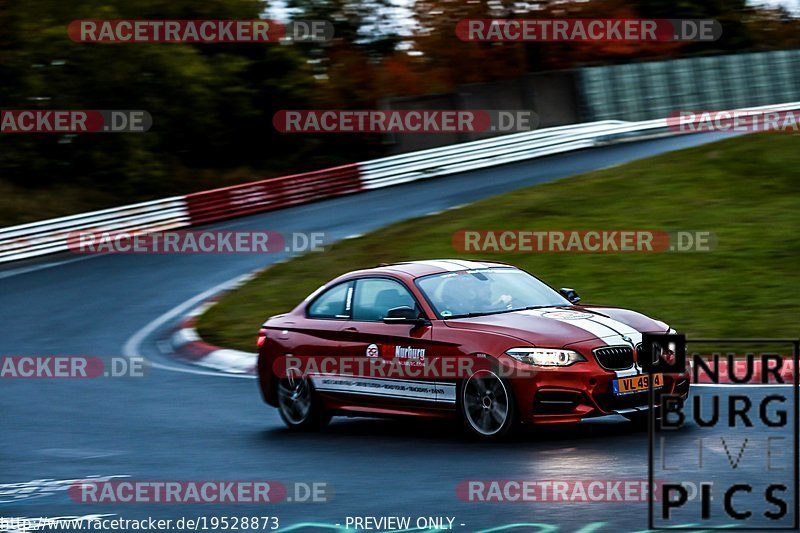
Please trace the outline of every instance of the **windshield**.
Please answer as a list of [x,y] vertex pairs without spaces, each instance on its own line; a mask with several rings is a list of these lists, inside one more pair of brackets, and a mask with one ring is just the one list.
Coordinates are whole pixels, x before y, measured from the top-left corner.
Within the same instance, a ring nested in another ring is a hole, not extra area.
[[571,306],[570,302],[544,283],[523,271],[513,268],[490,268],[424,276],[417,280],[417,284],[439,315],[443,318],[455,318],[482,315],[540,307],[561,306]]

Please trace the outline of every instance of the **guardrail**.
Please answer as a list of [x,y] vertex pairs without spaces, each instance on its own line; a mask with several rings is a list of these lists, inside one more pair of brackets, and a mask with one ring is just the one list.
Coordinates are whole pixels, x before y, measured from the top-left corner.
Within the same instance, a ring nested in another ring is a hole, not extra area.
[[[670,129],[666,118],[641,122],[603,121],[542,129],[394,156],[302,174],[275,178],[160,200],[98,211],[0,229],[0,263],[67,251],[79,232],[110,233],[156,232],[201,224],[310,202],[326,198],[510,163],[587,148],[609,143],[638,139],[660,133],[676,135],[681,132]],[[800,109],[800,101],[749,109],[754,113],[765,111],[786,111]]]
[[555,153],[559,146],[564,145],[562,152],[592,146],[591,140],[594,136],[628,123],[617,121],[603,121],[584,124],[563,126],[534,131],[508,135],[439,148],[436,148],[378,159],[361,164],[362,178],[365,189],[374,189],[427,178],[441,176],[471,169],[480,168],[537,157],[551,153]]
[[77,232],[149,232],[164,231],[184,227],[191,225],[190,217],[186,207],[185,197],[175,197],[48,220],[0,229],[0,263],[34,257],[68,250],[70,245],[77,237]]
[[342,166],[303,174],[281,177],[186,195],[188,211],[193,225],[301,204],[329,197],[353,193],[361,190],[360,172],[357,164]]
[[[373,160],[361,164],[364,189],[374,189],[429,178],[551,155],[596,146],[603,143],[640,138],[660,132],[677,135],[681,132],[670,128],[666,118],[640,122],[604,121],[550,128],[421,151]],[[757,107],[747,109],[754,114],[767,110],[774,111],[786,111],[800,109],[800,101],[783,104]]]

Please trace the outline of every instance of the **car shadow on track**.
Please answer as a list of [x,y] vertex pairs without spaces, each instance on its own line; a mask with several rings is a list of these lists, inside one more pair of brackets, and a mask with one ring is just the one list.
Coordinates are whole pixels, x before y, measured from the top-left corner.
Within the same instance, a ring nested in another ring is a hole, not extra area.
[[314,432],[295,432],[281,426],[270,427],[258,435],[271,444],[281,443],[292,445],[308,442],[319,444],[357,446],[361,443],[368,443],[370,447],[385,442],[402,442],[413,445],[437,443],[460,444],[471,446],[486,444],[508,448],[529,448],[533,445],[542,445],[546,448],[578,442],[595,441],[600,442],[637,440],[643,442],[648,433],[621,417],[612,416],[589,420],[571,426],[540,426],[523,428],[512,436],[499,442],[484,443],[467,435],[458,421],[403,419],[352,418],[339,417],[334,419],[328,427]]

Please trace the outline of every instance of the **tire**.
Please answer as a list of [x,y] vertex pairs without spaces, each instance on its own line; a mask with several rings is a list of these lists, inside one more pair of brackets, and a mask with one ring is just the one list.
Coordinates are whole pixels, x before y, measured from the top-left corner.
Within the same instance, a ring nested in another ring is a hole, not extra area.
[[278,410],[281,418],[289,429],[299,431],[306,431],[320,429],[328,424],[331,418],[330,414],[324,412],[310,380],[306,378],[289,376],[277,381]]
[[469,434],[474,437],[485,440],[497,440],[510,436],[516,427],[516,405],[512,390],[508,382],[504,380],[492,371],[483,369],[475,372],[462,382],[459,389],[458,406],[464,426]]

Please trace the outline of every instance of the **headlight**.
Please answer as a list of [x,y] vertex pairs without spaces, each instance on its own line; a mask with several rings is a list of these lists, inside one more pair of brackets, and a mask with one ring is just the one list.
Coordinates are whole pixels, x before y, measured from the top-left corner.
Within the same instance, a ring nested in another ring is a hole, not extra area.
[[574,351],[570,350],[543,348],[522,347],[520,348],[513,348],[507,351],[506,354],[521,362],[537,366],[554,367],[562,367],[569,366],[577,362],[587,361],[582,355]]

